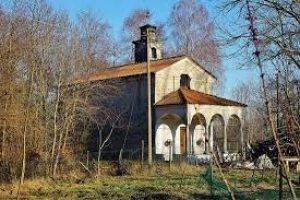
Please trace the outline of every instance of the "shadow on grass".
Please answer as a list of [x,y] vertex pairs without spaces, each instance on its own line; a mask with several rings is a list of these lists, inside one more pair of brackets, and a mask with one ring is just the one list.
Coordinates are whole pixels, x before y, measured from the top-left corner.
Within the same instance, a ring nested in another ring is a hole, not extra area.
[[[236,200],[274,200],[279,199],[279,194],[278,190],[271,189],[269,190],[262,190],[251,192],[239,192],[235,191],[234,194]],[[229,193],[225,191],[214,191],[213,195],[209,193],[197,193],[191,194],[191,198],[193,199],[210,200],[215,200],[213,199],[219,200],[223,200],[231,199]],[[291,195],[289,191],[290,190],[284,190],[283,193],[282,199],[292,199]],[[297,191],[297,196],[299,196],[300,195],[300,191]]]
[[134,200],[185,200],[187,199],[183,197],[178,194],[174,191],[174,193],[170,191],[166,192],[167,191],[161,191],[154,187],[142,187],[144,188],[140,188],[137,190],[138,192],[131,196],[131,199]]
[[154,193],[150,193],[143,195],[135,195],[130,198],[133,200],[186,200],[185,198],[175,195],[162,192],[152,192]]

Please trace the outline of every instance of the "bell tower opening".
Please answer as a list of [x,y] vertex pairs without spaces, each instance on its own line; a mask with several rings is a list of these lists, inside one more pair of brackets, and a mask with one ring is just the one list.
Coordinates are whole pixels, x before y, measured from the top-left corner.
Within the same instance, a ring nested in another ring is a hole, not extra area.
[[[134,46],[134,50],[135,62],[143,62],[147,61],[147,53],[149,50],[150,54],[148,59],[153,60],[161,59],[162,57],[161,48],[162,50],[162,43],[157,39],[156,34],[157,28],[154,26],[147,24],[141,27],[140,26],[141,34],[140,39],[135,41],[133,41]],[[148,45],[147,42],[147,40],[148,41]],[[147,39],[148,36],[148,40]]]
[[152,54],[152,58],[155,59],[157,59],[157,52],[155,47],[152,47],[151,50]]
[[181,74],[180,79],[180,87],[185,87],[189,89],[190,89],[190,85],[191,79],[189,75],[187,74]]

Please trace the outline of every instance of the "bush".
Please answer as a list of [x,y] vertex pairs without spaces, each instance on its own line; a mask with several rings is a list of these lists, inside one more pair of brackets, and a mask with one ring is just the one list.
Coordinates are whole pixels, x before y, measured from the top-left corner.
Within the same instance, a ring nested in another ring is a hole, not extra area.
[[128,164],[123,163],[119,161],[116,161],[112,163],[112,169],[111,174],[115,176],[131,175],[132,173],[132,165],[130,163]]
[[1,163],[0,161],[0,183],[12,183],[13,179],[13,175],[12,171],[13,171],[10,163],[2,161]]

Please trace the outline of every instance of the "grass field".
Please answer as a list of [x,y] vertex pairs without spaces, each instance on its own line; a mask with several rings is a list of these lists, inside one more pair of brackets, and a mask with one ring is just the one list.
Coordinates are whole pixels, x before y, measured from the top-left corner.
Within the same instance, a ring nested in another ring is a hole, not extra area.
[[[88,176],[82,172],[71,172],[67,175],[62,175],[56,179],[38,179],[26,180],[25,184],[20,188],[19,195],[20,199],[104,199],[108,200],[113,199],[151,200],[154,199],[175,199],[230,199],[229,194],[221,180],[221,174],[215,166],[212,178],[217,182],[214,188],[204,176],[208,166],[193,166],[186,164],[173,164],[170,169],[167,163],[155,163],[151,169],[145,167],[142,170],[139,163],[135,163],[131,164],[131,175],[117,176],[111,175],[112,165],[106,162],[101,164],[101,173],[98,177]],[[272,199],[278,199],[278,182],[275,170],[255,171],[254,176],[252,170],[232,169],[227,169],[222,171],[228,181],[236,199],[261,199],[265,200]],[[0,185],[0,199],[16,199],[17,183],[8,185],[4,184]],[[290,194],[285,185],[284,199],[290,199]],[[300,191],[296,189],[299,197]]]

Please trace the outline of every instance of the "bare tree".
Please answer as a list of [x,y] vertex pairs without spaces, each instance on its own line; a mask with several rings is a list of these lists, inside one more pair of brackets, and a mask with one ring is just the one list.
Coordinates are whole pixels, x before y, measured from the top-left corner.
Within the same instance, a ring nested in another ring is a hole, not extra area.
[[75,118],[76,111],[88,109],[88,92],[82,97],[82,92],[75,87],[67,87],[75,77],[100,68],[107,67],[109,52],[108,44],[109,40],[109,26],[102,19],[88,13],[82,13],[78,24],[70,23],[67,15],[53,11],[46,1],[33,0],[35,1],[14,1],[8,6],[3,6],[0,2],[0,42],[1,46],[0,55],[0,76],[1,80],[0,95],[0,134],[1,138],[0,153],[0,165],[1,171],[7,166],[19,176],[22,184],[26,177],[37,172],[41,175],[56,175],[57,169],[65,158],[64,150],[75,148],[71,146],[70,137],[74,136],[74,124],[81,119]]
[[[300,23],[300,7],[299,2],[290,0],[286,0],[274,1],[267,0],[265,1],[261,1],[253,2],[254,6],[257,7],[257,18],[260,22],[265,24],[265,27],[262,27],[261,34],[264,41],[263,43],[269,47],[265,50],[268,57],[273,58],[280,57],[284,58],[288,61],[290,66],[294,65],[296,67],[300,70],[300,48],[299,50],[300,36],[299,37],[300,29],[299,27]],[[265,15],[265,10],[268,10],[268,15]]]
[[131,12],[131,14],[123,21],[122,36],[123,49],[126,53],[127,52],[124,59],[126,61],[133,61],[134,57],[133,58],[134,52],[133,54],[134,47],[132,43],[133,41],[137,40],[140,34],[140,32],[139,27],[148,23],[150,23],[150,21],[153,15],[148,9],[136,9]]
[[195,0],[181,0],[174,4],[169,17],[168,24],[171,30],[171,46],[173,50],[171,54],[182,54],[189,55],[205,67],[214,73],[220,80],[223,79],[223,69],[221,65],[220,52],[219,45],[215,37],[215,29],[214,22],[210,18],[208,12],[204,6],[199,3]]
[[[257,37],[259,41],[262,53],[262,62],[268,65],[273,65],[277,59],[282,59],[286,60],[290,68],[293,67],[299,68],[300,52],[299,47],[300,37],[299,39],[300,6],[297,1],[289,0],[266,1],[256,0],[252,0],[251,2],[254,9],[256,23],[257,25]],[[222,27],[225,31],[228,41],[227,45],[231,43],[238,44],[241,48],[237,53],[244,56],[246,65],[251,65],[255,55],[251,55],[248,49],[252,49],[248,39],[250,36],[247,32],[248,27],[243,13],[242,13],[245,1],[234,1],[224,1],[221,5],[222,17],[226,19],[233,15],[236,16],[233,21],[229,21],[231,26]]]
[[[261,64],[265,66],[262,70],[266,82],[266,86],[270,93],[270,98],[272,105],[272,112],[277,113],[278,116],[284,116],[283,113],[288,114],[294,124],[294,129],[297,128],[297,121],[290,109],[298,105],[290,101],[290,96],[297,96],[297,81],[299,74],[299,68],[300,50],[298,45],[300,40],[299,35],[299,13],[300,5],[295,1],[286,0],[270,1],[251,0],[252,16],[248,16],[245,10],[246,0],[244,1],[223,1],[223,9],[224,17],[231,15],[235,11],[235,23],[228,27],[234,27],[234,29],[228,30],[227,35],[229,43],[239,44],[242,48],[236,52],[244,57],[237,56],[244,60],[244,64],[249,67],[254,65],[258,54],[259,55]],[[248,20],[255,20],[256,27],[248,26]],[[279,74],[279,85],[275,81],[276,74]],[[249,34],[249,29],[255,30],[255,35]],[[286,127],[287,121],[285,123],[281,122],[281,127]],[[259,50],[253,49],[253,41]],[[279,100],[276,99],[276,95],[279,91]]]
[[[278,12],[278,5],[290,5],[293,11],[294,9],[293,1],[276,1],[275,6],[274,5],[274,1],[266,1],[247,0],[243,1],[234,1],[226,2],[225,7],[230,10],[238,8],[240,16],[244,16],[241,20],[248,29],[241,32],[243,33],[230,38],[244,40],[246,53],[252,52],[254,53],[249,54],[250,61],[254,61],[258,69],[260,74],[266,112],[265,113],[268,124],[270,134],[274,139],[276,147],[278,151],[278,158],[283,168],[287,178],[288,185],[294,199],[296,199],[296,195],[290,179],[289,173],[283,159],[283,152],[279,144],[279,139],[275,125],[274,108],[274,100],[272,103],[272,93],[268,84],[267,73],[272,74],[267,70],[266,66],[270,66],[270,63],[274,62],[276,59],[284,57],[289,58],[292,63],[297,66],[297,62],[293,62],[293,59],[290,55],[290,50],[294,52],[294,46],[287,47],[287,45],[283,48],[278,45],[278,41],[285,41],[284,44],[286,44],[285,34],[283,34],[283,27],[289,28],[286,31],[290,33],[294,32],[293,27],[286,26],[283,22],[282,13]],[[266,7],[268,7],[268,14],[271,13],[276,20],[270,19],[266,16]],[[298,38],[293,34],[287,37],[293,41]],[[291,23],[291,19],[298,19],[293,16],[286,21]],[[283,50],[284,54],[277,54]],[[276,39],[271,37],[275,34]],[[288,51],[283,49],[288,47]],[[295,1],[297,9],[298,4]],[[300,24],[296,20],[296,24]],[[299,152],[297,148],[298,155],[299,157]],[[273,7],[269,5],[273,4]],[[274,52],[278,53],[273,54]],[[295,141],[293,141],[294,145]]]
[[244,120],[243,129],[246,141],[250,143],[260,140],[265,139],[264,133],[266,130],[265,129],[264,123],[266,120],[264,117],[264,103],[262,93],[259,86],[259,83],[253,80],[242,82],[237,83],[235,87],[231,91],[231,98],[243,103],[248,106],[244,109],[243,116],[243,122]]
[[81,67],[85,68],[87,72],[98,70],[102,68],[108,67],[108,59],[109,51],[108,53],[110,42],[112,37],[110,32],[110,28],[109,23],[105,22],[103,18],[95,13],[90,11],[86,12],[83,12],[78,15],[78,20],[79,22],[77,26],[77,33],[79,37],[79,44],[78,49],[81,54],[80,59],[81,57]]

